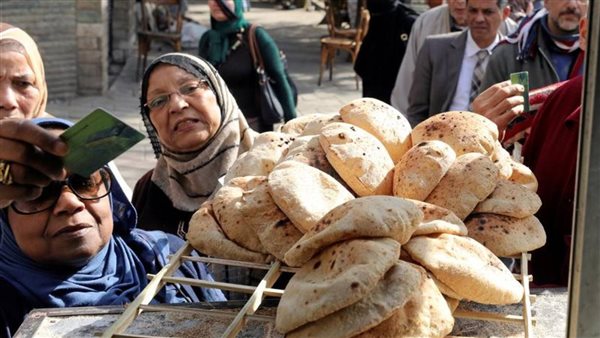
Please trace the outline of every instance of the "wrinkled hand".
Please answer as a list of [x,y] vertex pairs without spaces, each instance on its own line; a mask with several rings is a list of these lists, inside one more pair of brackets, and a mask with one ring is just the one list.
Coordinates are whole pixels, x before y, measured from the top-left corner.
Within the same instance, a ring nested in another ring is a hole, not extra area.
[[36,198],[41,194],[42,188],[49,184],[52,180],[60,180],[66,178],[66,172],[63,166],[61,156],[67,155],[68,147],[59,137],[27,120],[7,118],[0,120],[0,160],[5,161],[10,164],[10,171],[13,181],[11,185],[0,184],[0,205],[5,205],[12,200],[28,200]]
[[522,94],[524,90],[523,86],[519,84],[512,84],[508,80],[503,82],[497,83],[484,91],[476,97],[472,104],[472,110],[477,113],[486,117],[496,124],[501,134],[503,132],[511,120],[522,113],[524,109],[523,105],[524,101]]

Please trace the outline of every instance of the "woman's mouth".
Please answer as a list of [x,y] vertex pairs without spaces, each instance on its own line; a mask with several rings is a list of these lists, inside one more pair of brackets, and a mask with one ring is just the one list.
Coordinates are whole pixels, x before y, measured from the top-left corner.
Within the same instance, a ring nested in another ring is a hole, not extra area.
[[193,119],[183,119],[185,120],[178,121],[175,125],[174,131],[179,132],[183,131],[187,131],[193,128],[194,128],[198,121],[199,120]]
[[93,227],[91,224],[78,224],[76,225],[66,226],[62,228],[53,235],[53,237],[65,236],[76,237],[84,235],[87,231]]

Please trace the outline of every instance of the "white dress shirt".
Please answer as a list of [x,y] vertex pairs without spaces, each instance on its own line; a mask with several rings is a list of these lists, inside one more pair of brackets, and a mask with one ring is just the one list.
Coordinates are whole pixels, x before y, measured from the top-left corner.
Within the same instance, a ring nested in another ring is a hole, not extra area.
[[[477,62],[477,52],[482,49],[476,44],[471,35],[470,31],[468,31],[466,44],[459,77],[455,94],[449,110],[453,111],[458,110],[469,110],[469,102],[473,72]],[[501,39],[499,34],[497,34],[495,39],[488,47],[484,48],[491,55],[493,49]],[[489,60],[489,56],[484,62],[484,70]]]

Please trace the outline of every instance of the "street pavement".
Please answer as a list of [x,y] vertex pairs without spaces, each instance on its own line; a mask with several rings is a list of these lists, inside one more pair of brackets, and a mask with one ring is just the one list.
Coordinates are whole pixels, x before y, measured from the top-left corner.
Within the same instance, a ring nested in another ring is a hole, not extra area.
[[[274,8],[272,3],[264,2],[253,2],[251,10],[244,15],[249,22],[264,26],[275,40],[280,48],[285,51],[288,61],[288,70],[298,89],[299,94],[297,111],[299,115],[314,113],[328,113],[337,112],[342,105],[361,96],[361,91],[356,89],[355,76],[347,54],[342,52],[336,57],[332,81],[328,81],[328,72],[324,72],[322,86],[317,86],[320,57],[320,37],[327,34],[326,24],[320,24],[324,16],[324,10],[307,11],[303,9],[283,10]],[[47,109],[50,114],[76,121],[97,107],[101,107],[111,112],[142,132],[146,132],[139,114],[139,104],[140,84],[135,78],[137,50],[133,45],[131,55],[119,75],[115,78],[106,94],[102,96],[84,96],[62,101],[53,101],[51,97]],[[145,139],[115,160],[126,182],[133,188],[136,182],[145,172],[154,167],[156,162],[149,140]],[[209,26],[208,8],[206,4],[190,4],[187,15],[204,25]],[[154,46],[148,64],[152,58],[172,50],[166,47],[159,51],[160,46]],[[183,51],[192,54],[197,54],[196,48]]]

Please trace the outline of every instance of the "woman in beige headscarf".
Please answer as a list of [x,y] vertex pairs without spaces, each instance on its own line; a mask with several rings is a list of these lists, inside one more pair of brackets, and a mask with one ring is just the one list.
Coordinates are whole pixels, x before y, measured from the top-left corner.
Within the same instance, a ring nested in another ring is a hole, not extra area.
[[59,156],[66,155],[67,147],[59,138],[40,127],[26,120],[47,115],[45,111],[47,99],[47,90],[42,60],[34,40],[24,31],[5,23],[0,23],[0,208],[7,206],[14,200],[35,198],[41,193],[41,189],[53,180],[61,180],[65,174]]
[[179,53],[171,53],[159,57],[148,67],[142,80],[141,101],[141,114],[158,160],[156,166],[139,180],[134,190],[133,201],[138,213],[140,227],[149,230],[160,230],[182,236],[193,213],[208,199],[218,186],[218,179],[225,174],[239,155],[249,149],[256,134],[248,125],[229,89],[214,67],[204,60],[193,56]]

